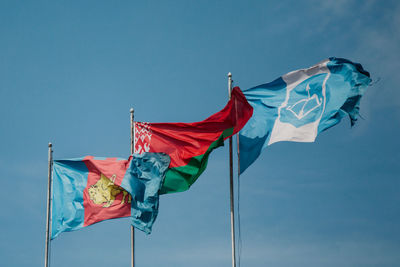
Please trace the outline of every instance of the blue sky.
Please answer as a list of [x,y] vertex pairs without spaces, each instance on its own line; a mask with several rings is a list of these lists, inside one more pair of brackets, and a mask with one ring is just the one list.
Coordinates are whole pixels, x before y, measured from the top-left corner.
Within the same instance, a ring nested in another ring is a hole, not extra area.
[[[135,120],[154,122],[189,122],[202,120],[223,107],[227,101],[227,73],[232,72],[235,84],[244,89],[270,81],[290,71],[310,66],[328,57],[343,57],[362,64],[378,82],[367,91],[361,102],[361,118],[352,129],[348,119],[318,136],[316,142],[310,144],[281,142],[268,147],[257,161],[241,176],[240,195],[242,266],[384,266],[400,266],[400,164],[399,140],[400,130],[400,75],[400,3],[396,1],[78,1],[0,1],[0,168],[2,175],[0,257],[4,266],[43,266],[44,255],[47,172],[47,142],[53,142],[55,159],[78,157],[86,155],[127,157],[129,153],[129,108],[135,108]],[[208,168],[188,192],[161,196],[159,215],[149,236],[136,231],[136,266],[231,266],[229,202],[228,145],[211,153]],[[103,222],[72,233],[64,233],[52,242],[51,266],[130,266],[129,219],[118,219]]]

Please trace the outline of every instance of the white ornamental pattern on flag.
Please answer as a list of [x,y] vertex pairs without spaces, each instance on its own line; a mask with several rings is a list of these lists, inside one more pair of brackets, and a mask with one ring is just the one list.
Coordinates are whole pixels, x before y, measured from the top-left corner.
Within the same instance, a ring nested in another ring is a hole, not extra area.
[[145,152],[149,152],[150,150],[150,146],[152,134],[151,128],[148,122],[135,122],[135,125],[134,130],[135,128],[134,137],[135,146],[134,149],[134,153],[140,154]]

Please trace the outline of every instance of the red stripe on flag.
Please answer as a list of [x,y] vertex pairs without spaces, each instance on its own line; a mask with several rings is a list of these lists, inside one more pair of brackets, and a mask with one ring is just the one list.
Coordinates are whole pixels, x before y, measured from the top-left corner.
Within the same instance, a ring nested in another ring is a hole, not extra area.
[[187,165],[192,158],[204,154],[213,142],[219,138],[224,130],[234,128],[233,135],[240,131],[252,115],[253,109],[244,96],[239,87],[236,87],[232,90],[231,99],[221,111],[200,122],[188,123],[145,123],[135,122],[135,153],[150,152],[163,152],[169,155],[171,158],[170,168],[178,167]]
[[115,158],[110,158],[103,160],[97,160],[90,156],[85,157],[84,161],[89,171],[87,185],[83,193],[84,217],[84,226],[87,226],[97,222],[109,219],[124,217],[127,217],[131,215],[130,195],[119,186],[121,183],[129,164],[129,160],[118,160]]

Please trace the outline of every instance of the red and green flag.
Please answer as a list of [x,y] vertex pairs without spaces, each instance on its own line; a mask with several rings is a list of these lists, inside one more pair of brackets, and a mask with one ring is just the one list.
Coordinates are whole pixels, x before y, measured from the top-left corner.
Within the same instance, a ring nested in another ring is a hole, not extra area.
[[168,154],[171,160],[163,185],[159,193],[163,194],[185,191],[193,184],[205,169],[207,165],[209,155],[213,149],[223,145],[225,140],[240,131],[252,115],[253,109],[244,96],[239,87],[235,87],[232,91],[231,98],[225,107],[219,112],[200,122],[188,123],[157,123],[135,122],[135,153],[152,152],[162,152]]

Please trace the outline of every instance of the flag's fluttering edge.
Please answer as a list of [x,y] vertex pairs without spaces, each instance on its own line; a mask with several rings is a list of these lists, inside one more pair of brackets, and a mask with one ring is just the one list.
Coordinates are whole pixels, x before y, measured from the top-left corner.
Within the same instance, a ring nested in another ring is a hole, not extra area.
[[340,58],[329,58],[312,67],[291,72],[270,83],[260,85],[244,91],[245,97],[254,109],[253,115],[239,134],[240,146],[240,167],[241,173],[258,158],[262,149],[273,143],[281,141],[313,142],[319,133],[337,124],[347,114],[350,118],[351,126],[356,121],[359,111],[359,102],[367,87],[371,81],[369,73],[359,64]]
[[252,115],[253,109],[246,100],[239,87],[235,87],[232,91],[231,98],[225,108],[219,112],[200,122],[190,123],[153,123],[135,122],[135,153],[150,152],[164,152],[170,156],[171,162],[163,185],[161,190],[161,194],[185,191],[191,186],[206,168],[209,155],[212,150],[223,145],[224,140],[236,133],[243,127]]
[[158,213],[159,198],[158,193],[160,189],[170,162],[169,156],[161,153],[145,153],[140,155],[131,155],[128,160],[113,158],[100,158],[89,156],[77,159],[55,160],[53,164],[52,210],[51,236],[52,240],[62,232],[75,230],[104,220],[131,216],[133,226],[149,234]]

